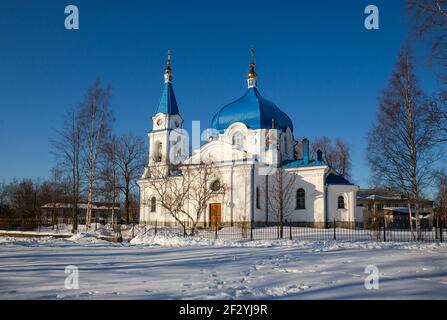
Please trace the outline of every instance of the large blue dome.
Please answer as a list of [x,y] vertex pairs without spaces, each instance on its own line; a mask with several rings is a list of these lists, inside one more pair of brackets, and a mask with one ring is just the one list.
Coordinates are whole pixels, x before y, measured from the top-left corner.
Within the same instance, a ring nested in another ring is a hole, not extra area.
[[233,102],[223,107],[212,119],[212,128],[222,132],[226,129],[233,123],[238,122],[242,122],[250,129],[272,128],[272,119],[274,119],[274,127],[286,131],[288,127],[293,133],[293,124],[289,117],[272,102],[262,97],[256,87],[253,87],[248,89],[244,96]]

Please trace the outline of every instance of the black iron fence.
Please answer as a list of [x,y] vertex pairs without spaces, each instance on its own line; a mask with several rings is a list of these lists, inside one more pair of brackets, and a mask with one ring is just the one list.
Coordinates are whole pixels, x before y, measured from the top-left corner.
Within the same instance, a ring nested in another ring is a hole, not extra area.
[[[443,243],[447,237],[447,228],[438,224],[432,227],[424,227],[411,229],[394,226],[387,226],[386,223],[364,224],[355,222],[339,221],[324,223],[287,222],[281,223],[256,223],[242,222],[230,224],[222,224],[211,226],[200,225],[192,233],[192,225],[185,223],[186,229],[179,225],[170,225],[156,221],[149,224],[134,221],[127,225],[123,225],[118,229],[123,231],[128,239],[141,235],[151,236],[160,235],[194,236],[209,239],[232,240],[298,240],[321,241],[337,240],[344,241],[384,241],[407,242],[414,241]],[[71,232],[71,218],[45,219],[0,218],[0,230],[13,231],[26,231],[64,233]],[[102,223],[97,222],[92,224],[90,230],[96,230]],[[101,225],[114,233],[113,226],[108,224]],[[78,230],[84,231],[85,227],[80,220]]]
[[[44,232],[42,231],[51,232],[63,232],[61,231],[70,232],[72,229],[73,220],[71,217],[57,218],[48,218],[44,217],[40,218],[17,218],[0,218],[0,231],[25,231]],[[90,230],[94,230],[101,226],[110,226],[104,220],[98,219],[99,220],[92,219]],[[79,231],[85,231],[85,218],[80,218],[77,222]],[[131,223],[135,225],[135,222]]]
[[260,224],[262,223],[245,223],[223,224],[205,227],[198,227],[193,234],[190,227],[187,223],[185,228],[178,226],[168,226],[162,223],[156,222],[149,224],[136,224],[133,228],[133,236],[144,235],[151,236],[169,234],[175,234],[186,237],[191,236],[201,237],[209,239],[232,240],[298,240],[321,241],[337,240],[344,241],[381,241],[408,242],[412,241],[431,242],[444,242],[447,236],[447,228],[435,226],[433,227],[424,227],[412,229],[393,226],[387,226],[386,224],[371,226],[369,223],[367,227],[362,223],[342,221],[335,221],[331,222],[315,224],[315,223],[292,222]]

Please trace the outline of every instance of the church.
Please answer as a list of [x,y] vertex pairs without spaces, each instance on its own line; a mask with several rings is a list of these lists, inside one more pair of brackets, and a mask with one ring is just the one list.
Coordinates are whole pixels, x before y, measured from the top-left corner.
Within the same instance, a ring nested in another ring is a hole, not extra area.
[[[169,52],[161,98],[156,112],[152,117],[152,130],[148,133],[149,141],[149,161],[142,176],[137,182],[140,188],[140,223],[171,225],[177,225],[179,220],[169,210],[162,199],[163,195],[154,181],[167,181],[181,177],[183,170],[193,163],[201,165],[205,159],[213,166],[215,173],[206,183],[205,187],[212,191],[203,203],[198,223],[199,227],[210,227],[215,225],[230,226],[245,222],[261,225],[286,221],[319,227],[333,221],[362,222],[362,212],[356,205],[356,194],[359,187],[335,173],[325,164],[321,150],[312,158],[309,149],[309,142],[306,138],[301,141],[302,150],[298,159],[295,150],[297,143],[294,137],[294,128],[291,119],[276,104],[262,96],[257,86],[257,75],[255,71],[254,51],[252,48],[250,68],[247,77],[247,90],[243,96],[217,110],[211,122],[211,128],[207,130],[205,142],[189,154],[189,146],[186,147],[188,155],[171,171],[171,155],[177,155],[181,152],[174,151],[172,133],[181,131],[183,120],[175,96],[172,81],[172,72]],[[164,167],[162,179],[150,174],[151,168]],[[186,214],[193,200],[187,199],[183,205]]]

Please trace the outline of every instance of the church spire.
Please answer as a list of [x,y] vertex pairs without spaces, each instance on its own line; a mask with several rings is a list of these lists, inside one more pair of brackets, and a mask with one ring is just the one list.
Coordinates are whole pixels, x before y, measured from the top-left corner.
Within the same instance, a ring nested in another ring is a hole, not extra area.
[[254,48],[252,45],[251,50],[251,59],[250,68],[247,79],[248,83],[248,88],[256,87],[257,77],[257,75],[254,69],[255,65],[254,58]]
[[169,49],[168,50],[167,61],[167,65],[164,74],[164,82],[166,83],[170,83],[172,80],[171,60],[171,53]]
[[174,93],[172,82],[171,58],[171,53],[168,49],[167,62],[166,68],[164,74],[164,82],[162,94],[156,114],[161,113],[171,115],[180,115],[178,108]]

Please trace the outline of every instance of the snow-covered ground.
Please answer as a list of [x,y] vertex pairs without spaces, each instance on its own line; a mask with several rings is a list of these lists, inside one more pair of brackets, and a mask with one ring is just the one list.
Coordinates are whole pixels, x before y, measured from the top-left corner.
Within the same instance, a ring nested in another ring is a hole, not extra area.
[[[199,237],[185,238],[168,232],[157,236],[142,235],[135,238],[129,243],[118,244],[100,240],[98,233],[84,232],[67,239],[41,238],[16,239],[7,237],[0,238],[0,299],[322,299],[447,299],[447,244],[441,244],[364,242],[304,241],[234,241],[212,240]],[[365,268],[368,264],[377,266],[380,274],[378,290],[365,290]],[[66,290],[64,284],[67,276],[64,272],[67,265],[76,265],[79,269],[79,290]]]

